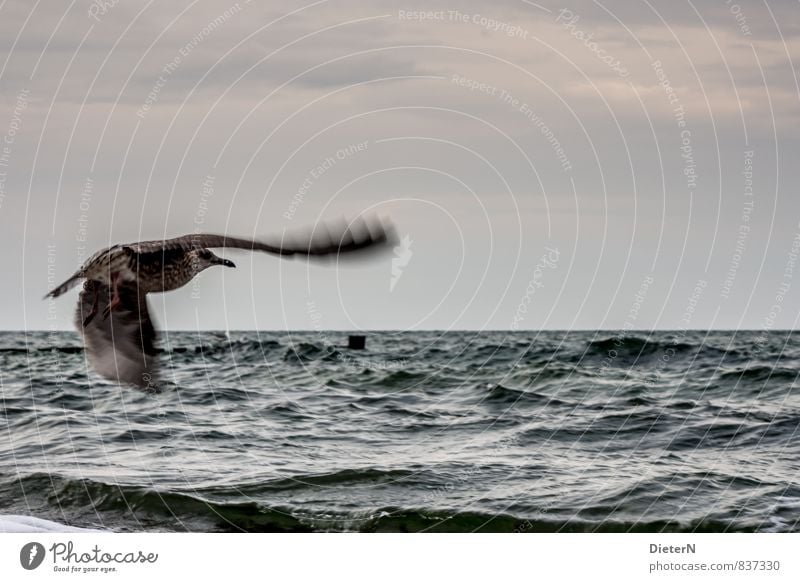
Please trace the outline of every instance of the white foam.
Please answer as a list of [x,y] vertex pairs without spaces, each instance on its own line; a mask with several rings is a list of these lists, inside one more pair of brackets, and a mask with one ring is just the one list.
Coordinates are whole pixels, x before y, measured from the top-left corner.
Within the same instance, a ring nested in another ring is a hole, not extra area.
[[100,530],[75,527],[51,521],[30,516],[18,515],[0,515],[0,533],[68,533],[91,532],[99,532]]

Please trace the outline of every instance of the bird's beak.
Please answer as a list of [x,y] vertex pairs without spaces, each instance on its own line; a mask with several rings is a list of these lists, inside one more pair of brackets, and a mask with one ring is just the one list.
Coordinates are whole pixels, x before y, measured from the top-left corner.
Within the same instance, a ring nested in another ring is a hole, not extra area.
[[221,265],[227,267],[235,268],[236,266],[232,261],[225,259],[220,259],[217,263]]

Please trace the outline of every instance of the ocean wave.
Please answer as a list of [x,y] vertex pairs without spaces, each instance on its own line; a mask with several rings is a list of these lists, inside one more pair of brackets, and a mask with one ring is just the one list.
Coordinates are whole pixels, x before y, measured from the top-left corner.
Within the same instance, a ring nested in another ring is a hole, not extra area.
[[581,367],[568,362],[564,362],[554,359],[549,358],[541,362],[527,363],[521,364],[515,367],[509,377],[512,382],[529,383],[536,385],[543,384],[557,380],[568,379],[580,379],[586,375],[586,371]]
[[249,356],[266,354],[274,351],[282,347],[280,342],[273,340],[243,339],[241,340],[229,340],[215,344],[209,344],[201,341],[201,345],[183,347],[175,347],[168,351],[171,353],[185,353],[202,354],[205,356],[211,356],[232,354],[238,359],[245,360]]
[[701,344],[649,339],[621,334],[620,335],[590,341],[587,352],[607,354],[611,352],[621,356],[632,357],[638,357],[645,356],[669,349],[679,354],[692,352],[700,348]]
[[[117,531],[160,530],[164,531],[277,532],[347,531],[368,532],[698,532],[753,531],[769,527],[771,522],[744,522],[709,517],[684,521],[657,519],[624,519],[608,517],[625,502],[642,502],[641,495],[653,495],[653,488],[641,487],[635,491],[621,491],[580,511],[577,515],[564,509],[552,508],[545,511],[515,507],[515,514],[474,511],[455,511],[408,507],[381,507],[370,509],[311,511],[254,499],[276,489],[335,486],[343,484],[375,484],[418,477],[413,471],[343,470],[342,471],[293,479],[280,479],[270,483],[197,489],[190,492],[157,490],[152,488],[103,483],[86,479],[70,479],[53,475],[33,474],[11,484],[7,482],[0,486],[0,493],[10,494],[9,488],[45,494],[49,506],[43,510],[44,517],[61,521],[73,526],[102,527]],[[720,485],[734,486],[738,477],[720,481]],[[747,489],[753,483],[739,482],[737,486]]]
[[331,345],[312,342],[303,342],[292,345],[285,351],[283,359],[287,362],[300,364],[312,362],[320,360],[323,361],[335,361],[341,357],[341,352],[335,347]]
[[476,387],[479,391],[483,392],[483,400],[491,402],[497,402],[508,404],[526,403],[531,404],[554,406],[562,406],[569,405],[569,403],[551,395],[521,388],[508,387],[500,384],[482,384]]
[[[202,341],[198,344],[186,345],[179,345],[168,347],[161,346],[155,349],[158,353],[166,355],[199,354],[210,356],[232,353],[241,358],[256,353],[266,353],[281,347],[280,342],[272,340],[236,340],[221,342],[217,344],[209,344]],[[81,354],[85,351],[83,345],[66,345],[44,346],[39,345],[26,347],[0,347],[0,354],[18,355],[51,353],[74,354]]]
[[17,347],[0,347],[0,354],[18,355],[33,354],[40,354],[50,352],[69,354],[83,353],[84,349],[83,346],[62,345],[60,346],[41,346]]
[[799,379],[800,372],[796,369],[763,365],[746,365],[728,369],[720,369],[717,375],[717,379],[725,381],[733,380],[742,381],[760,382],[775,381],[785,381],[792,382]]
[[[162,374],[172,388],[150,395],[100,380],[88,370],[74,334],[0,334],[0,345],[15,350],[2,352],[4,409],[0,413],[10,438],[0,442],[0,506],[6,514],[36,515],[72,525],[135,531],[724,531],[766,528],[770,531],[797,531],[797,463],[792,454],[800,444],[800,395],[796,394],[791,354],[800,354],[800,334],[727,333],[631,333],[619,344],[613,332],[479,333],[373,333],[364,351],[328,346],[317,332],[168,333],[163,335]],[[67,347],[72,354],[53,354],[51,345]],[[604,364],[614,348],[616,364]],[[645,478],[644,490],[634,489]]]
[[589,416],[582,416],[581,421],[568,424],[549,424],[540,423],[537,427],[525,429],[521,434],[520,441],[524,444],[535,444],[540,445],[547,442],[564,443],[574,446],[582,446],[593,447],[604,450],[615,450],[641,446],[646,438],[646,445],[656,445],[655,439],[659,436],[659,441],[674,428],[676,420],[674,416],[654,409],[637,410],[633,409],[627,412],[610,411]]
[[428,382],[432,384],[435,380],[435,376],[430,373],[423,373],[404,370],[397,370],[385,374],[380,380],[380,386],[391,388],[397,388],[404,389],[414,387]]
[[786,431],[778,423],[762,423],[719,421],[711,423],[700,423],[695,425],[680,428],[669,442],[667,450],[680,451],[700,449],[728,449],[746,445],[759,444],[765,445],[773,439],[784,440],[791,439],[792,435]]
[[629,520],[609,519],[595,520],[585,519],[543,518],[541,512],[537,512],[535,517],[516,516],[478,512],[448,512],[386,508],[373,512],[373,516],[358,524],[357,531],[365,532],[464,533],[468,532],[483,533],[576,533],[593,532],[597,533],[710,532],[739,531],[758,531],[758,527],[740,525],[731,520],[700,519],[684,522],[676,520]]
[[297,491],[302,489],[346,485],[375,486],[387,483],[401,482],[428,483],[430,478],[426,472],[406,469],[383,469],[368,467],[341,470],[315,474],[301,474],[288,477],[275,477],[234,485],[191,488],[191,494],[183,490],[164,491],[157,489],[119,483],[109,483],[86,478],[77,478],[54,474],[34,473],[0,482],[0,490],[7,495],[35,491],[40,493],[45,492],[60,504],[75,504],[88,503],[93,506],[98,499],[114,504],[128,497],[138,499],[152,495],[159,496],[167,494],[180,496],[195,495],[218,501],[232,495],[252,497],[278,492]]

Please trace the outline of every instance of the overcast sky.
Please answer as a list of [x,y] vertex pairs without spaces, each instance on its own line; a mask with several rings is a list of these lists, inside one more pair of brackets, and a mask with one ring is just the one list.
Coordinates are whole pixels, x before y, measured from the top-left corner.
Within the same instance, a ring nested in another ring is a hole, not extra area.
[[0,213],[2,327],[8,329],[70,329],[76,291],[51,305],[40,298],[91,253],[109,244],[204,231],[259,236],[364,212],[390,216],[406,242],[391,258],[339,269],[229,251],[238,268],[207,270],[194,285],[150,300],[158,324],[173,329],[339,329],[794,328],[800,311],[800,272],[792,256],[800,248],[799,127],[800,4],[796,1],[706,0],[528,2],[376,1],[272,2],[80,0],[69,3],[6,0],[0,3]]

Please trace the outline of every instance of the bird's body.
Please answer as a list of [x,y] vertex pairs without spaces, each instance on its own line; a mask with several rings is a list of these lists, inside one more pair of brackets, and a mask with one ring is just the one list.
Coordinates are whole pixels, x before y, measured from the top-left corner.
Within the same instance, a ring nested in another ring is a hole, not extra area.
[[[136,284],[141,293],[164,292],[180,288],[192,280],[199,272],[216,263],[207,263],[200,258],[202,252],[211,253],[206,249],[165,249],[159,252],[138,252],[135,244],[117,245],[101,250],[88,259],[84,264],[73,276],[51,292],[48,296],[57,297],[83,279],[96,281],[108,285],[113,285],[115,278],[119,284],[128,283]],[[218,264],[225,264],[223,259]]]
[[105,377],[146,387],[153,386],[155,332],[147,309],[146,294],[170,291],[186,285],[200,272],[214,265],[234,267],[233,263],[212,253],[209,248],[235,248],[260,251],[283,256],[323,257],[371,248],[390,248],[394,243],[394,231],[378,220],[368,222],[361,220],[349,225],[341,223],[332,231],[323,225],[316,236],[314,231],[306,236],[289,236],[274,244],[247,239],[208,234],[193,234],[171,239],[115,245],[94,253],[71,277],[48,293],[47,297],[57,297],[84,280],[76,315],[76,326],[84,337],[88,354],[96,370]]
[[135,266],[131,269],[136,272],[140,290],[144,293],[173,291],[189,283],[200,271],[201,260],[199,256],[199,251],[194,250],[178,253],[165,253],[163,260],[158,258],[148,261],[141,262],[134,260]]
[[110,285],[113,272],[118,274],[119,283],[129,282],[136,283],[142,293],[165,292],[180,288],[188,283],[202,270],[201,266],[200,251],[195,249],[188,250],[180,249],[142,254],[137,252],[133,245],[115,245],[97,253],[85,263],[79,272],[82,278],[94,280]]
[[131,265],[131,253],[125,251],[126,246],[117,244],[111,247],[98,251],[86,261],[79,271],[81,278],[90,279],[105,283],[110,285],[110,273],[115,272],[125,273],[124,280],[126,281],[133,280],[129,273]]

